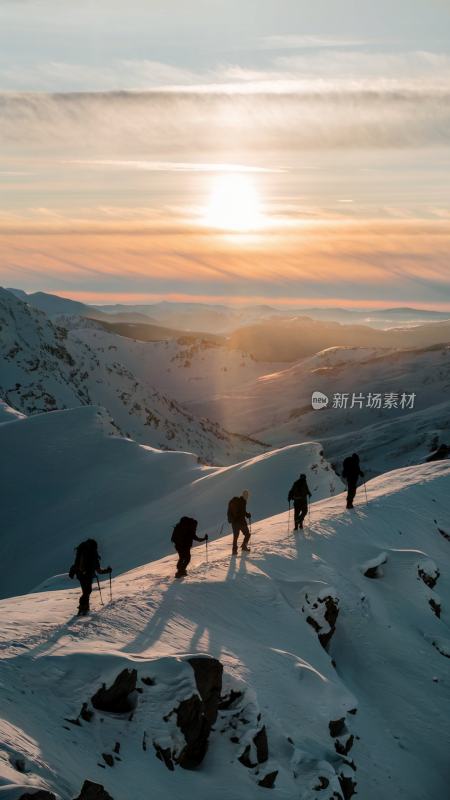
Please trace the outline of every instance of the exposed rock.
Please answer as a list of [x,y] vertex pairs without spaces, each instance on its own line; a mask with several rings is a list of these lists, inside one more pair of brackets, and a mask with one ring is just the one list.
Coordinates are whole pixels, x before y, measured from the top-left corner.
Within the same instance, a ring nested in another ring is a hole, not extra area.
[[267,761],[269,757],[267,734],[265,726],[263,726],[257,733],[253,739],[254,744],[256,749],[257,760],[259,764],[263,763]]
[[218,710],[227,710],[234,707],[237,702],[243,697],[243,692],[232,689],[229,694],[224,696],[220,698],[220,702],[218,706]]
[[186,740],[186,744],[177,758],[178,763],[185,769],[194,769],[199,766],[207,752],[209,734],[211,726],[204,711],[204,703],[198,695],[193,695],[188,699],[182,701],[176,711],[177,719],[177,725],[181,730]]
[[102,785],[92,782],[89,780],[85,780],[82,787],[81,791],[79,795],[75,800],[113,800],[110,794],[106,791]]
[[426,462],[431,462],[445,459],[449,457],[450,453],[450,447],[442,442],[439,447],[426,458]]
[[174,771],[174,766],[171,752],[169,747],[165,748],[161,747],[161,746],[158,742],[154,741],[153,745],[155,749],[157,758],[163,762],[170,771]]
[[116,713],[124,713],[132,711],[135,706],[135,693],[137,678],[137,669],[124,669],[116,678],[114,682],[110,688],[106,688],[105,684],[92,696],[91,700],[94,708],[105,712]]
[[223,665],[217,659],[206,657],[192,657],[189,662],[194,671],[197,689],[199,694],[182,701],[176,710],[177,724],[184,736],[186,744],[177,758],[178,763],[185,769],[195,769],[202,761],[207,751],[209,734],[212,726],[217,718],[222,688]]
[[339,613],[338,598],[330,594],[322,596],[318,596],[314,602],[311,602],[307,594],[305,600],[309,607],[311,613],[307,616],[306,620],[314,629],[317,633],[320,642],[326,650],[335,631],[337,618]]
[[417,567],[418,573],[419,578],[432,590],[435,586],[440,575],[440,572],[435,563],[428,559],[419,563]]
[[249,769],[256,767],[258,763],[253,763],[250,758],[251,746],[252,745],[248,744],[241,755],[238,758],[239,762]]
[[329,779],[323,776],[319,776],[319,784],[313,787],[314,792],[315,791],[321,791],[327,788],[328,787],[330,782]]
[[214,724],[217,718],[217,714],[221,697],[222,685],[223,665],[217,659],[202,657],[193,657],[188,660],[194,671],[197,688],[204,705],[204,712],[210,725]]
[[352,775],[341,773],[338,777],[342,793],[345,800],[349,800],[356,793],[356,789],[357,783],[353,779]]
[[113,767],[114,765],[114,759],[112,755],[108,753],[102,753],[102,757],[105,762],[108,766]]
[[434,598],[430,598],[429,600],[429,604],[435,614],[439,619],[440,617],[442,608],[440,603],[434,600]]
[[154,686],[156,682],[155,681],[153,678],[144,676],[144,677],[141,678],[142,683],[143,683],[148,686]]
[[438,527],[438,532],[448,541],[450,541],[450,534]]
[[87,722],[91,721],[94,715],[94,712],[88,707],[88,703],[84,702],[82,706],[79,716],[82,719]]
[[338,739],[335,740],[335,749],[337,753],[343,756],[347,756],[353,746],[354,742],[354,736],[350,735],[345,742],[341,741]]
[[361,569],[365,577],[372,579],[377,579],[383,577],[384,573],[383,572],[382,567],[387,561],[387,555],[384,551],[378,555],[378,556],[362,565]]
[[264,778],[259,781],[258,785],[265,788],[273,788],[275,783],[276,778],[278,774],[278,770],[276,770],[271,772],[264,776]]
[[52,793],[46,790],[39,789],[35,792],[33,791],[22,794],[18,800],[56,800],[56,796]]
[[347,732],[345,721],[345,716],[337,720],[333,720],[329,722],[329,727],[330,737],[335,738],[341,736]]

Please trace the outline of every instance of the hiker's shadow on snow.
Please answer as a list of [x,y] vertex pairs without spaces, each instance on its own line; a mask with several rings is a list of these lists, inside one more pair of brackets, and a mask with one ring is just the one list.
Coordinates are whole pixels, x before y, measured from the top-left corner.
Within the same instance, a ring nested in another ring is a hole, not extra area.
[[133,640],[129,642],[122,648],[123,652],[140,652],[148,648],[154,644],[160,639],[170,622],[173,612],[170,606],[177,607],[177,601],[182,602],[182,583],[177,581],[169,584],[159,604],[156,608],[148,623],[138,634]]

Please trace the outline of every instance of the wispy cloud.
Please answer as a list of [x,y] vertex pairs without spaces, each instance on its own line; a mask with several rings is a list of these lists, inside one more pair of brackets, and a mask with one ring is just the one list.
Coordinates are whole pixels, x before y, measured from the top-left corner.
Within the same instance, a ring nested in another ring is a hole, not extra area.
[[266,50],[303,49],[347,48],[354,47],[360,47],[372,43],[370,40],[350,37],[325,36],[320,34],[315,35],[284,34],[286,35],[274,35],[262,37],[259,42],[259,48]]
[[255,165],[234,163],[179,162],[171,161],[125,160],[88,159],[84,160],[80,160],[65,161],[64,164],[79,165],[97,167],[107,167],[121,169],[168,173],[172,172],[177,173],[249,173],[276,174],[285,172],[286,170],[282,168],[267,167]]

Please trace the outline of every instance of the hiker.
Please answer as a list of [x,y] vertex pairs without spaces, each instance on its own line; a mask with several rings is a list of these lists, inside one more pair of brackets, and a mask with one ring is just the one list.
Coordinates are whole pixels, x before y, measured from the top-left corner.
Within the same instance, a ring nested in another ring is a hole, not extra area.
[[75,577],[79,580],[82,592],[79,601],[78,615],[86,615],[90,609],[90,597],[92,590],[92,585],[94,578],[97,574],[109,574],[113,571],[109,565],[107,568],[102,569],[100,565],[100,558],[97,543],[94,539],[88,539],[80,544],[76,549],[76,554],[74,564],[70,567],[69,576],[72,580]]
[[292,486],[288,495],[288,504],[292,501],[294,502],[294,530],[303,529],[303,522],[308,512],[308,498],[312,496],[307,483],[306,475],[302,473]]
[[241,550],[247,552],[251,551],[248,545],[251,536],[247,520],[251,520],[251,515],[247,510],[247,503],[249,496],[248,490],[244,490],[239,497],[235,496],[229,502],[228,507],[227,518],[232,527],[233,537],[232,554],[237,554],[238,550],[238,539],[240,531],[245,535],[241,546]]
[[208,534],[201,538],[196,535],[198,523],[194,518],[183,516],[174,528],[171,539],[179,556],[175,578],[180,578],[187,575],[186,569],[191,559],[191,550],[194,540],[201,542],[208,541]]
[[347,496],[347,501],[346,505],[347,509],[353,509],[353,501],[355,497],[359,477],[364,477],[364,472],[361,471],[360,466],[360,460],[357,453],[353,453],[352,456],[347,457],[343,463],[342,477],[346,480],[348,489]]

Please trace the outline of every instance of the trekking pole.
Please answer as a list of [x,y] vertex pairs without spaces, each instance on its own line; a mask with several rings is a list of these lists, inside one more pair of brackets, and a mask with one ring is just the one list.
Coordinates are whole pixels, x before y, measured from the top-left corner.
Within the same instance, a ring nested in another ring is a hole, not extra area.
[[209,564],[208,547],[208,539],[205,540],[206,550],[206,563]]
[[291,508],[290,501],[288,501],[289,503],[288,518],[288,522],[287,535],[291,534],[290,533],[290,524],[291,512]]
[[365,495],[366,501],[366,505],[368,505],[368,501],[367,492],[366,482],[364,481]]
[[110,571],[109,574],[109,580],[110,596],[110,600],[112,603],[112,579],[111,575],[112,571]]
[[98,588],[100,595],[101,602],[102,606],[104,605],[103,598],[102,600],[102,595],[99,581],[98,576],[97,574],[96,577]]

